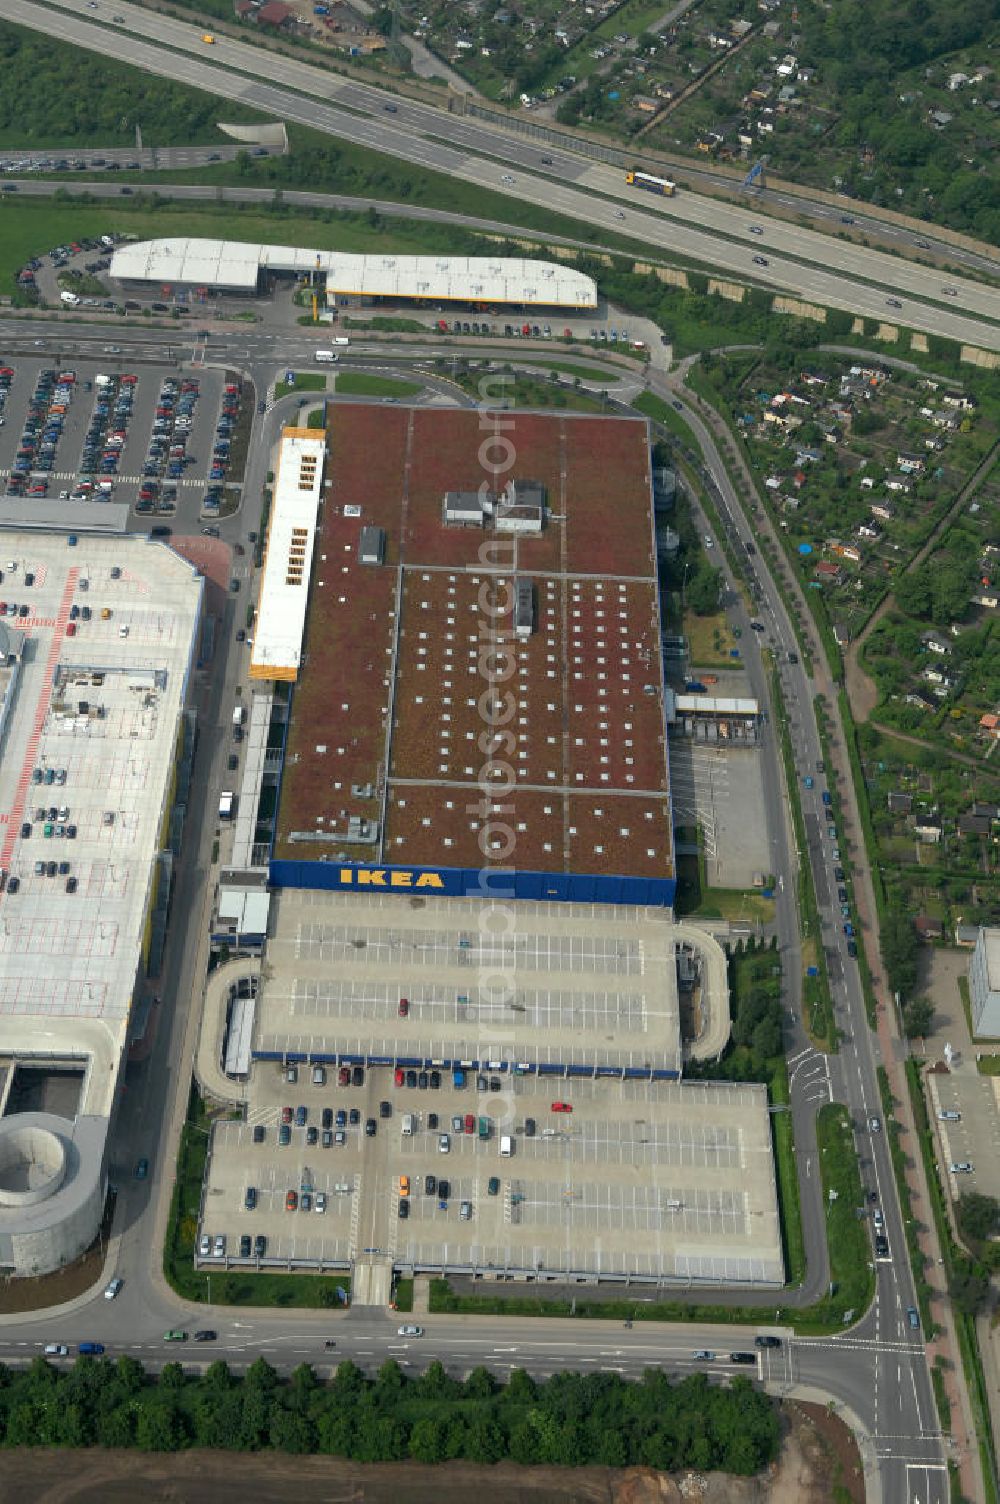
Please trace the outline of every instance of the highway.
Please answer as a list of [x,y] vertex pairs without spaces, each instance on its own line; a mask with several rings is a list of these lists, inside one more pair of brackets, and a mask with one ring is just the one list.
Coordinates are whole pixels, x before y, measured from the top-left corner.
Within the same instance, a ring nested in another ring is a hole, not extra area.
[[[385,92],[271,52],[266,55],[267,83],[258,78],[263,54],[251,45],[220,37],[211,49],[202,44],[200,27],[115,2],[113,11],[126,17],[126,25],[111,28],[119,60],[246,104],[271,114],[491,189],[514,200],[527,201],[647,245],[825,305],[996,350],[1000,349],[1000,291],[892,256],[784,222],[765,221],[758,205],[746,208],[684,191],[671,201],[628,191],[620,168],[605,166],[469,117],[453,115],[415,101],[399,99],[387,113]],[[109,28],[93,18],[111,12],[110,0],[99,0],[99,12],[88,11],[85,0],[59,0],[55,7],[29,0],[8,0],[7,18],[100,53],[109,47]],[[764,256],[767,266],[754,265],[753,255]]]

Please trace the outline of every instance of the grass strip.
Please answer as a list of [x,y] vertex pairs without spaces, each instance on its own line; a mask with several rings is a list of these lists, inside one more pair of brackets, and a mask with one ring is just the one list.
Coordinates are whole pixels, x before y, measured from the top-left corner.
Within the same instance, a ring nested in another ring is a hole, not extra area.
[[327,373],[305,372],[294,372],[292,381],[282,380],[277,382],[275,386],[275,400],[293,393],[308,392],[325,392],[327,384]]
[[410,381],[360,372],[344,371],[336,374],[335,387],[337,395],[374,396],[406,398],[417,395],[422,389],[419,383]]

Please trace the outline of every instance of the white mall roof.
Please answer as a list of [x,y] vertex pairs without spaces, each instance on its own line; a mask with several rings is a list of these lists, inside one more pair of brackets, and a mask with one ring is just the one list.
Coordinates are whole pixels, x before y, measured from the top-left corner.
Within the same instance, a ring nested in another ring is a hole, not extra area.
[[327,438],[324,431],[289,427],[282,432],[251,656],[250,678],[294,680],[299,670]]
[[367,255],[336,254],[330,257],[327,269],[327,293],[486,304],[505,303],[521,306],[595,308],[597,300],[594,280],[558,262],[518,258]]
[[545,307],[594,308],[598,299],[593,279],[559,262],[534,259],[494,257],[365,255],[219,240],[178,238],[124,244],[114,251],[110,275],[120,280],[254,290],[260,269],[304,274],[315,271],[325,272],[328,292],[393,298],[508,304]]

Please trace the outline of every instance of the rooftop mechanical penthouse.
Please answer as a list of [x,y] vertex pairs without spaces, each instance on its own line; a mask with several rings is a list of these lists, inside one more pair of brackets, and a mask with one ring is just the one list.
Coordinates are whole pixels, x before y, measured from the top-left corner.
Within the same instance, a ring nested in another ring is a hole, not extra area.
[[314,531],[299,548],[306,567],[290,587],[286,552],[268,544],[261,617],[273,564],[285,587],[306,600],[301,652],[284,672],[257,628],[260,677],[295,679],[271,874],[278,886],[391,889],[468,896],[490,879],[511,897],[671,906],[675,888],[648,427],[643,420],[343,405],[331,411]]

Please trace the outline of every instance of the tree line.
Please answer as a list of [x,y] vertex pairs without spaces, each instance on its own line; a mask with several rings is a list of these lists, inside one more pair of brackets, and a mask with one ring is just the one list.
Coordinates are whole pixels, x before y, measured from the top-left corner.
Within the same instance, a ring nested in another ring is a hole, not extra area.
[[70,1369],[58,1369],[40,1357],[19,1372],[0,1365],[0,1445],[8,1447],[113,1447],[165,1453],[190,1448],[338,1455],[362,1462],[462,1459],[486,1465],[508,1459],[523,1464],[646,1466],[666,1471],[686,1467],[751,1475],[773,1461],[779,1449],[779,1422],[774,1402],[742,1376],[723,1389],[699,1373],[675,1382],[654,1368],[633,1382],[611,1373],[559,1373],[542,1382],[517,1369],[504,1385],[482,1366],[461,1381],[450,1377],[438,1361],[412,1379],[391,1359],[370,1379],[349,1360],[325,1383],[304,1363],[286,1381],[261,1357],[239,1378],[220,1360],[199,1376],[187,1375],[180,1363],[168,1363],[156,1379],[136,1360],[124,1355],[116,1360],[80,1357]]

